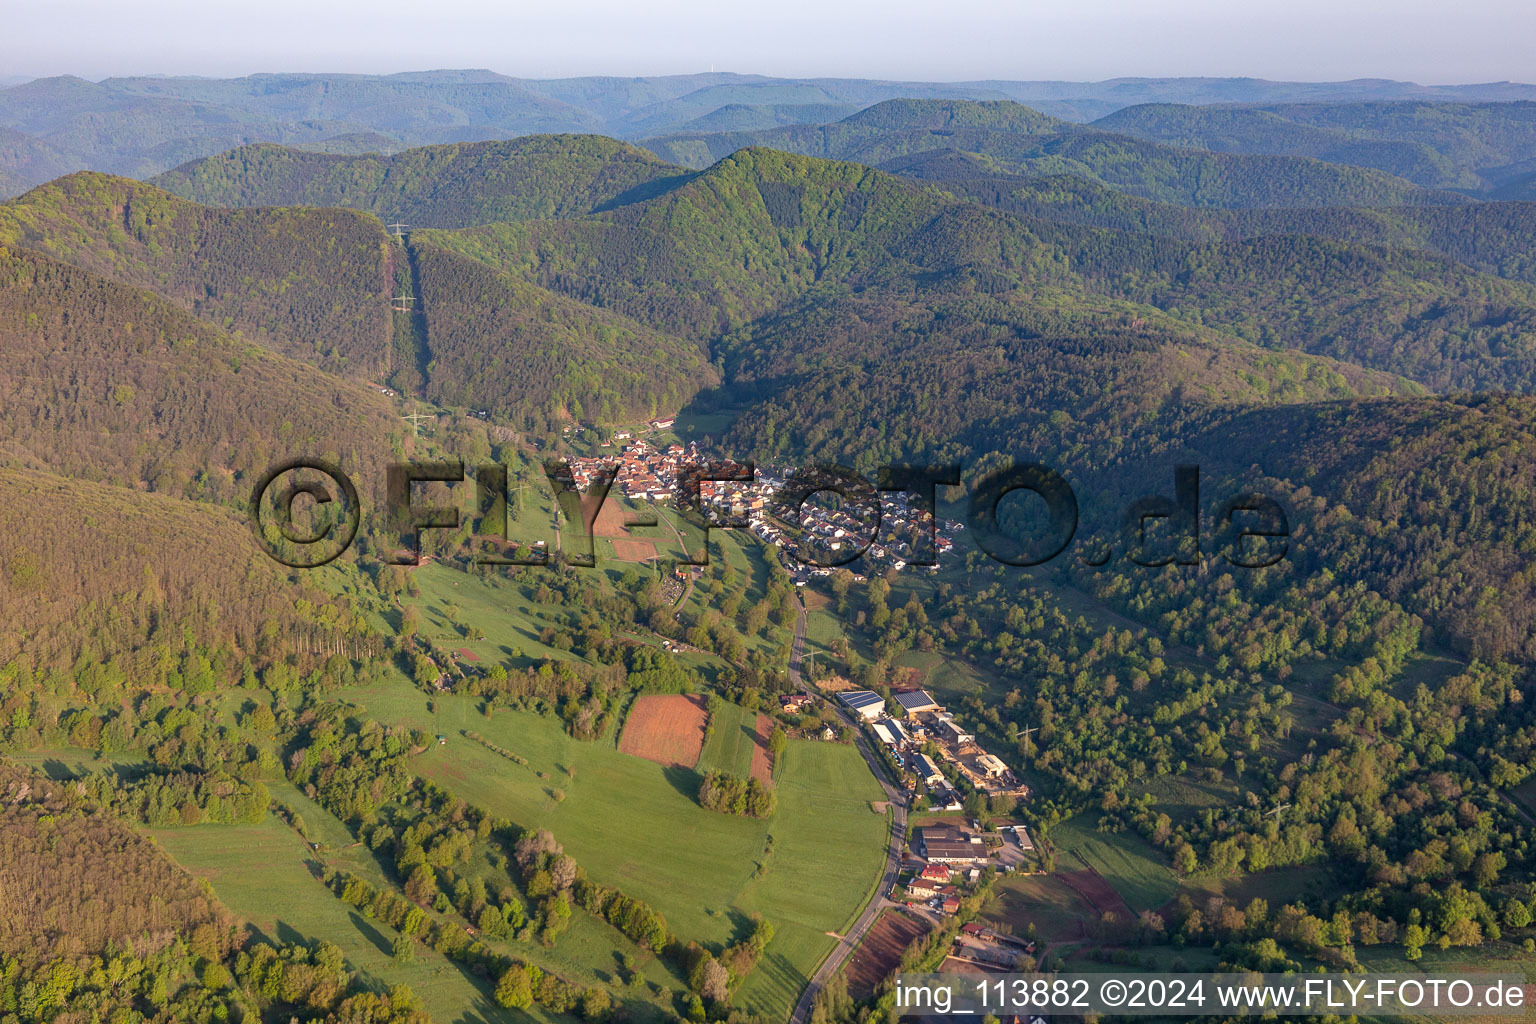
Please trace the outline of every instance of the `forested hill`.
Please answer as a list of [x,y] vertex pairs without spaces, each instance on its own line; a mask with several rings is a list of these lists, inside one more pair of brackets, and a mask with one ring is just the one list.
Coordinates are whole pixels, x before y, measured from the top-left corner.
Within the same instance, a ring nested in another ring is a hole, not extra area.
[[673,332],[707,339],[750,320],[819,283],[847,285],[876,270],[949,199],[858,165],[817,160],[772,150],[749,150],[737,154],[655,198],[582,219],[490,225],[460,231],[419,233],[419,241],[462,253],[535,282]]
[[538,133],[599,132],[625,140],[704,131],[738,131],[829,122],[882,101],[905,98],[1021,102],[1053,116],[1083,123],[1134,104],[1266,104],[1402,100],[1460,105],[1536,99],[1536,87],[1507,82],[1467,86],[1428,86],[1381,80],[1322,83],[1273,82],[1256,79],[1116,79],[1100,82],[1027,81],[923,82],[833,78],[782,79],[726,72],[646,77],[593,77],[545,80],[519,79],[484,70],[445,70],[388,75],[258,74],[242,78],[126,77],[93,82],[71,75],[21,82],[0,93],[0,199],[70,171],[85,169],[146,178],[193,160],[256,142],[272,143],[337,154],[389,153],[412,147],[500,139]]
[[235,329],[263,345],[334,371],[372,377],[386,371],[393,325],[388,300],[394,283],[388,239],[379,220],[362,213],[332,209],[219,210],[193,204],[148,185],[84,171],[52,182],[0,207],[0,244],[38,249],[58,259],[124,283],[154,290],[194,313]]
[[33,250],[0,248],[0,451],[5,459],[48,468],[67,476],[233,505],[248,498],[248,486],[276,457],[329,456],[360,476],[378,477],[394,443],[402,443],[406,430],[383,395],[356,382],[336,377],[229,335],[162,298],[55,261]]
[[1186,148],[1232,153],[1302,156],[1382,170],[1428,187],[1491,193],[1533,169],[1530,155],[1536,147],[1536,102],[1466,104],[1382,101],[1275,105],[1263,109],[1218,106],[1200,107],[1171,104],[1149,104],[1125,108],[1093,123],[1095,128]]
[[613,202],[631,201],[688,171],[663,163],[647,151],[603,136],[540,135],[506,141],[467,143],[411,149],[394,155],[333,156],[267,144],[248,146],[193,162],[154,178],[152,183],[182,197],[210,206],[332,206],[368,210],[387,222],[402,221],[413,227],[460,227],[503,220],[557,218],[585,214]]
[[[185,323],[164,325],[162,333],[195,337],[221,327],[240,339],[342,376],[389,382],[409,393],[542,426],[573,416],[608,422],[673,412],[716,377],[699,345],[524,282],[498,279],[481,265],[399,244],[371,213],[333,208],[223,209],[201,206],[141,183],[81,172],[0,205],[0,243],[89,271],[66,285],[56,266],[42,275],[56,286],[26,296],[39,304],[15,340],[30,355],[57,343],[29,326],[37,322],[63,325],[109,323],[118,315],[97,307],[82,317],[69,303],[90,293],[99,307],[145,300],[128,294],[134,288],[155,292],[192,314]],[[278,393],[298,400],[297,375],[284,368],[288,383]],[[90,285],[93,273],[119,284],[116,292]],[[406,313],[392,311],[396,295],[412,295]],[[167,312],[157,306],[143,318],[160,325]],[[309,438],[302,424],[289,424],[292,439]],[[162,468],[135,464],[132,472],[156,475]],[[356,422],[332,442],[350,444]],[[574,169],[594,167],[578,155],[571,159]],[[498,175],[481,167],[480,179],[493,184]],[[669,170],[643,156],[637,165]],[[158,335],[145,331],[133,343],[144,344]],[[557,170],[562,161],[549,156],[541,160]],[[83,325],[84,339],[103,341]],[[544,183],[546,175],[533,173],[525,179]],[[231,360],[219,355],[209,369]]]
[[1068,173],[1083,176],[1133,195],[1191,206],[1225,208],[1345,206],[1376,206],[1465,201],[1453,194],[1433,191],[1383,172],[1290,156],[1238,155],[1185,149],[1056,121],[1016,103],[892,100],[831,124],[791,126],[764,131],[662,136],[643,143],[665,160],[701,168],[745,147],[767,147],[819,157],[875,165],[933,150],[950,149],[976,154],[995,170],[1017,174]]
[[749,148],[661,196],[583,219],[490,225],[460,231],[421,233],[422,240],[672,332],[707,339],[774,313],[802,295],[879,286],[936,294],[1013,293],[1015,302],[1040,302],[1049,290],[1051,307],[1102,306],[1114,299],[1131,318],[1155,308],[1197,327],[1272,348],[1322,354],[1415,379],[1435,388],[1483,386],[1523,389],[1536,385],[1536,288],[1485,276],[1423,253],[1341,243],[1299,235],[1201,243],[1016,217],[856,165]]
[[46,143],[9,128],[0,127],[0,198],[17,195],[34,185],[68,173],[78,168],[69,158],[55,150]]
[[719,380],[703,346],[613,311],[587,305],[452,252],[413,242],[411,247],[430,360],[423,393],[441,405],[493,411],[531,429],[551,430],[561,422],[630,422],[676,411]]
[[0,468],[0,564],[6,565],[6,586],[0,589],[0,614],[9,625],[0,638],[0,661],[16,672],[85,664],[81,652],[99,651],[94,671],[147,688],[211,688],[213,678],[237,674],[247,657],[260,668],[293,653],[305,672],[316,662],[299,655],[324,649],[310,640],[348,636],[361,644],[369,630],[337,601],[294,585],[285,571],[253,543],[246,513],[23,468]]
[[1030,218],[1206,242],[1252,238],[1268,235],[1312,235],[1346,242],[1424,250],[1448,257],[1480,272],[1536,283],[1536,202],[1495,202],[1397,207],[1218,210],[1193,208],[1137,198],[1082,177],[1062,174],[1027,177],[997,173],[975,157],[946,149],[888,161],[880,169],[916,180],[932,183],[965,198]]

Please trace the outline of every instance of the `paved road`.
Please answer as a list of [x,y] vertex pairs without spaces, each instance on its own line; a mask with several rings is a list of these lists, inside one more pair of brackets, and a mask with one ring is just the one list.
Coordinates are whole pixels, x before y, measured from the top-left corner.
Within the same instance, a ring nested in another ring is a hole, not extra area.
[[[887,897],[898,877],[901,854],[905,841],[907,822],[906,792],[892,783],[885,764],[871,747],[859,725],[841,708],[834,705],[834,709],[845,724],[855,729],[856,744],[885,793],[891,809],[891,828],[884,872],[874,897],[813,974],[792,1013],[791,1024],[805,1024],[817,995],[825,985],[842,967],[882,911],[891,904]],[[801,684],[800,660],[803,653],[807,611],[802,600],[796,624],[789,671],[791,680],[798,688]]]
[[803,600],[797,593],[795,597],[798,608],[798,614],[794,629],[794,636],[791,649],[788,672],[792,684],[798,689],[803,689],[801,670],[807,622],[807,610]]

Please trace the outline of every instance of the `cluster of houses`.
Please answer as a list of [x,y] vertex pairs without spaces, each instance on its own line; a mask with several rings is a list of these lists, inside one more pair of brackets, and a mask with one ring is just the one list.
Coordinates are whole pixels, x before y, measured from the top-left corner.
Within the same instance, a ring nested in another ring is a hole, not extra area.
[[[768,546],[778,549],[782,563],[796,585],[804,586],[812,577],[829,575],[832,569],[803,564],[812,561],[840,565],[854,573],[855,582],[862,582],[869,574],[906,569],[915,552],[923,552],[926,561],[954,550],[954,535],[965,528],[962,523],[945,519],[936,527],[931,513],[909,511],[903,495],[882,491],[880,532],[871,542],[868,524],[851,509],[807,501],[798,510],[774,501],[784,481],[795,474],[794,467],[759,467],[752,481],[709,480],[699,486],[701,504],[746,522],[747,528]],[[615,485],[627,500],[655,502],[678,499],[680,468],[709,461],[696,443],[657,445],[627,429],[617,429],[600,447],[622,446],[618,454],[573,458],[569,463],[575,485],[584,491],[600,471],[615,470]],[[784,524],[799,526],[798,543],[811,549],[801,560],[789,556]],[[675,423],[671,417],[663,417],[649,422],[654,431],[668,430]],[[937,572],[937,565],[925,565],[926,571]],[[715,462],[720,466],[733,465],[727,460]]]
[[[873,540],[869,540],[869,523],[847,506],[832,507],[809,501],[796,510],[780,503],[772,507],[773,513],[787,523],[798,522],[802,537],[801,543],[809,547],[818,562],[839,564],[855,573],[855,582],[863,580],[868,573],[905,570],[916,552],[924,552],[926,562],[954,549],[953,534],[963,528],[962,524],[945,520],[941,530],[935,530],[933,518],[928,512],[910,512],[899,494],[882,493],[879,533]],[[831,569],[808,570],[797,566],[800,583],[807,575],[827,575]],[[922,566],[929,572],[937,572],[937,564]],[[927,539],[930,534],[934,537],[931,548]],[[764,537],[773,542],[779,538]]]
[[603,456],[571,459],[569,465],[575,485],[584,491],[599,474],[609,470],[615,471],[614,484],[625,498],[632,500],[659,501],[675,498],[679,471],[682,466],[703,461],[695,441],[685,445],[674,443],[663,448],[655,446],[643,439],[636,439],[626,446],[617,457]]
[[[1024,825],[1008,826],[992,837],[982,834],[974,821],[969,828],[951,824],[933,824],[917,828],[910,851],[921,860],[907,862],[905,866],[910,875],[904,885],[908,901],[927,904],[933,910],[950,915],[958,912],[964,888],[978,881],[984,871],[990,868],[1002,871],[1026,870],[1033,844]],[[1012,833],[1013,846],[1009,847],[1002,833]]]
[[[865,721],[873,735],[889,750],[899,766],[909,774],[911,787],[920,782],[925,788],[934,807],[943,810],[961,810],[960,795],[939,760],[981,792],[992,795],[1008,794],[1023,799],[1029,792],[1003,760],[983,749],[946,709],[923,690],[897,691],[892,697],[903,713],[900,718],[888,715],[886,699],[874,691],[854,690],[839,693],[837,699]],[[922,749],[931,742],[941,754],[938,761]]]

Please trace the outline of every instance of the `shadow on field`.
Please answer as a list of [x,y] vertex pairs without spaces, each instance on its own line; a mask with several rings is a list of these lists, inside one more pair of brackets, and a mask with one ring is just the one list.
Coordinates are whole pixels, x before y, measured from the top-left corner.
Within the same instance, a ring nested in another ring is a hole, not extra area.
[[359,933],[385,955],[393,954],[392,943],[376,927],[359,914],[355,912],[348,912],[349,920]]
[[699,788],[703,780],[694,769],[675,765],[662,768],[664,777],[676,791],[691,801],[697,802]]

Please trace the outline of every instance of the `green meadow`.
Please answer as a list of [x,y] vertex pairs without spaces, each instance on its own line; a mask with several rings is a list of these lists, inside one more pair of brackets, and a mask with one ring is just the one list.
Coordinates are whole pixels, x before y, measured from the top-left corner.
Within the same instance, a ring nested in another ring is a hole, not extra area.
[[196,875],[209,881],[220,900],[272,941],[330,941],[338,946],[354,970],[377,991],[401,983],[409,985],[435,1020],[449,1024],[510,1024],[525,1019],[495,1005],[488,985],[467,975],[442,956],[419,944],[414,962],[400,965],[390,956],[394,932],[333,897],[318,877],[319,864],[292,830],[270,815],[257,825],[210,825],[154,830],[150,833],[172,857]]
[[1078,815],[1052,827],[1048,836],[1059,852],[1058,866],[1062,871],[1086,867],[1097,871],[1134,911],[1156,909],[1168,901],[1177,889],[1176,877],[1151,846],[1139,837],[1126,832],[1110,833],[1097,831],[1093,822],[1084,815]]
[[[342,693],[385,722],[407,722],[449,738],[413,761],[414,770],[469,801],[522,826],[548,828],[594,879],[650,903],[667,918],[671,932],[718,947],[742,937],[753,915],[761,912],[777,930],[761,964],[736,995],[737,1006],[785,1018],[809,975],[834,942],[828,934],[847,927],[867,900],[882,869],[887,817],[872,809],[883,793],[853,747],[810,741],[791,742],[778,775],[779,810],[766,822],[705,811],[695,800],[699,776],[693,770],[670,768],[618,752],[613,735],[597,743],[573,740],[552,717],[502,710],[486,718],[469,698],[439,694],[436,714],[427,711],[427,697],[399,680]],[[464,737],[471,730],[529,760],[528,767],[516,765]],[[723,739],[715,756],[728,757]]]
[[[421,997],[437,1021],[490,1024],[519,1018],[491,1003],[481,981],[423,945],[417,945],[414,963],[402,964],[391,959],[394,931],[337,899],[320,881],[324,868],[332,867],[356,873],[378,885],[391,884],[385,869],[335,818],[286,782],[272,783],[273,796],[299,813],[319,847],[312,850],[286,824],[271,814],[256,825],[210,825],[148,830],[171,856],[197,876],[207,879],[222,902],[271,940],[284,941],[327,939],[338,945],[354,968],[381,988],[404,981]],[[493,943],[504,951],[585,985],[604,985],[642,1019],[656,1019],[671,1001],[660,995],[685,986],[668,963],[637,947],[605,923],[586,915],[577,915],[553,948],[527,943]],[[618,968],[623,954],[631,955],[648,985],[634,988],[621,983]],[[465,871],[486,867],[482,848]]]
[[697,767],[699,771],[720,770],[742,777],[749,775],[755,738],[757,711],[748,711],[731,703],[724,703],[711,714],[710,731]]

